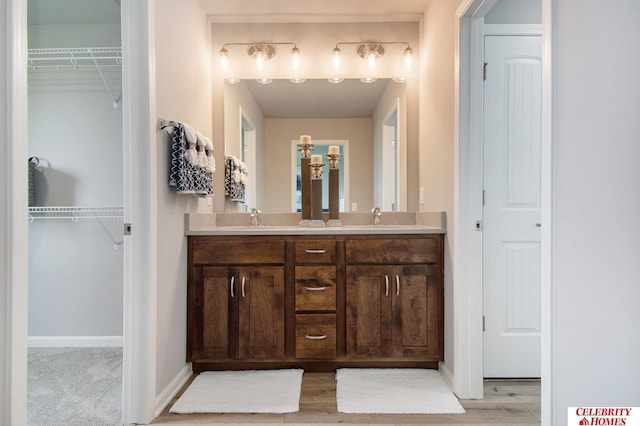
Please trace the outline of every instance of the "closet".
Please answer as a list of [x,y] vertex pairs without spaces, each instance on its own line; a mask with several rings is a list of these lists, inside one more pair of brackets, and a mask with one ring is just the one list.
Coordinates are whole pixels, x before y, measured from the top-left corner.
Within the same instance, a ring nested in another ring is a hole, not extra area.
[[[105,348],[114,348],[121,354],[116,366],[121,369],[123,325],[123,163],[121,90],[122,68],[119,3],[108,0],[29,0],[28,29],[28,131],[29,200],[29,292],[28,341],[30,356],[38,348]],[[89,374],[97,374],[88,367]]]

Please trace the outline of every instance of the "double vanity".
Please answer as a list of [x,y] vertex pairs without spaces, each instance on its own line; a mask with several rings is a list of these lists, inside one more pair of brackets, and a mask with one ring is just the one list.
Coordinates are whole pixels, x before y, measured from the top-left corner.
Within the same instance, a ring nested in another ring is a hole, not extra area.
[[344,226],[333,228],[309,228],[296,226],[299,214],[261,214],[259,224],[247,214],[191,214],[186,216],[186,233],[188,237],[188,339],[187,357],[194,371],[232,369],[303,368],[308,371],[328,371],[343,367],[411,367],[436,368],[443,357],[443,276],[444,218],[441,213],[386,213],[381,226],[372,226],[370,214],[352,213],[341,216]]

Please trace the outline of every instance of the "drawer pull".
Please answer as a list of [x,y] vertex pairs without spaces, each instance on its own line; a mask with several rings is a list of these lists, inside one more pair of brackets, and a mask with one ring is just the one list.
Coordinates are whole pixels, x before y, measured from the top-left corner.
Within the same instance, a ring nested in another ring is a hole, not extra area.
[[242,297],[245,298],[245,276],[243,276],[242,279],[241,285],[241,289]]
[[230,283],[230,293],[232,298],[234,298],[235,297],[234,292],[234,276],[231,276]]
[[388,275],[385,275],[385,296],[388,296],[389,294],[389,279]]
[[305,253],[312,254],[322,254],[326,253],[326,250],[324,249],[307,249],[306,248]]
[[326,290],[326,287],[305,287],[305,290],[310,291],[322,291]]
[[311,340],[323,340],[327,338],[327,335],[305,335],[305,338]]
[[396,275],[396,295],[399,296],[400,294],[400,280],[398,275]]

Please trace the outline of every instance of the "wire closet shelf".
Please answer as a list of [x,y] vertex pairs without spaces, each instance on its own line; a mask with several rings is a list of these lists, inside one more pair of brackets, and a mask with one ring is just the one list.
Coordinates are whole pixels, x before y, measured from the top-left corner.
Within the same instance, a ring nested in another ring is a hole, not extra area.
[[101,207],[79,207],[75,206],[71,207],[63,206],[58,207],[29,207],[29,223],[37,219],[71,219],[74,223],[80,219],[115,219],[121,221],[124,219],[124,207],[117,206]]
[[121,67],[122,63],[122,47],[87,47],[85,48],[50,48],[28,49],[28,67],[33,70],[52,68],[59,69],[71,68],[72,69],[78,69],[90,67]]

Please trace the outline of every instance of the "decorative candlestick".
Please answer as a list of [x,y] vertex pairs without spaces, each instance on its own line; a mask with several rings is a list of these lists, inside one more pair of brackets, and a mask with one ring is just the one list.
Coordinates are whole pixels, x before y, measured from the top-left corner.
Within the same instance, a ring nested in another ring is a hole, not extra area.
[[300,142],[298,145],[301,155],[301,207],[302,219],[299,223],[299,226],[308,226],[311,219],[311,189],[310,166],[309,167],[311,153],[313,149],[313,145],[311,142],[311,137],[308,135],[302,135],[300,138]]
[[326,226],[333,227],[339,227],[343,225],[339,217],[339,156],[340,158],[339,147],[329,146],[329,153],[327,156],[329,164],[329,219]]
[[322,155],[312,155],[310,163],[311,181],[311,220],[308,226],[311,227],[325,227],[326,225],[322,218],[322,168],[324,164],[322,164]]

